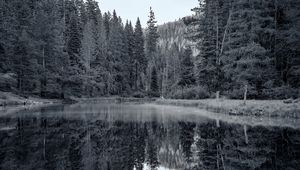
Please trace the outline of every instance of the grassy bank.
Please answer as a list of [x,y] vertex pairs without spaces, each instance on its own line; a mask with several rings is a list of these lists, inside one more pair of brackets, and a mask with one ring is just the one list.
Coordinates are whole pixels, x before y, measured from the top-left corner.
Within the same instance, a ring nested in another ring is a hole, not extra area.
[[183,106],[190,107],[195,107],[218,113],[242,116],[262,116],[269,117],[300,118],[300,101],[298,100],[289,101],[277,100],[249,100],[245,106],[242,100],[237,100],[221,99],[217,101],[216,99],[196,100],[171,100],[159,99],[155,101],[156,104],[169,105]]
[[2,106],[37,106],[53,104],[58,103],[68,103],[70,104],[79,102],[80,103],[153,103],[163,105],[169,105],[191,107],[208,110],[213,112],[218,113],[241,116],[255,116],[272,117],[295,118],[300,119],[300,100],[248,100],[245,106],[242,100],[238,100],[222,99],[218,100],[214,99],[194,100],[182,100],[162,99],[140,98],[129,98],[116,96],[111,97],[89,98],[71,98],[64,101],[59,100],[55,100],[36,98],[32,97],[26,98],[7,92],[0,92],[0,112]]
[[113,97],[108,97],[90,98],[77,98],[73,100],[76,100],[77,102],[86,103],[144,103],[157,101],[155,99],[147,98],[139,98],[127,97],[111,96]]
[[25,98],[21,96],[8,92],[0,92],[0,107],[7,106],[17,106],[24,105],[26,106],[31,105],[29,106],[36,105],[42,105],[58,103],[60,102],[59,100],[45,99],[38,98],[32,97]]

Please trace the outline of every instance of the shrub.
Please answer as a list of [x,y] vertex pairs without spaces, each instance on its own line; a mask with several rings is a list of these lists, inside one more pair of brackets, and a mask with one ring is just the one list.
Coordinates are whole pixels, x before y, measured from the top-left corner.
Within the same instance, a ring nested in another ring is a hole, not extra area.
[[193,87],[181,89],[180,88],[174,91],[170,96],[171,98],[176,99],[204,99],[209,98],[209,95],[208,90],[200,86],[195,86],[197,87]]
[[132,97],[139,98],[145,98],[146,96],[146,94],[144,92],[140,91],[135,91],[132,95]]
[[157,97],[161,97],[160,96],[159,92],[149,91],[148,90],[147,95],[150,97],[155,97],[153,98]]
[[[297,89],[292,88],[287,86],[281,86],[283,87],[278,87],[268,88],[262,89],[260,93],[253,88],[248,88],[247,97],[247,99],[276,99],[278,100],[283,99],[287,99],[291,98],[295,99],[300,97],[300,91]],[[244,91],[244,89],[242,88],[236,88],[236,89],[229,91],[227,91],[225,95],[229,97],[231,99],[243,99]]]
[[299,89],[295,89],[287,86],[281,86],[283,87],[279,87],[268,89],[264,89],[262,95],[263,93],[263,97],[267,99],[285,99],[294,98],[292,99],[300,98],[300,91]]
[[[241,88],[236,88],[230,91],[225,92],[225,96],[229,97],[231,99],[242,99],[244,98],[244,94],[245,90],[243,86],[239,87]],[[249,86],[248,86],[247,93],[247,99],[255,99],[257,96],[257,92],[253,87]]]
[[12,91],[16,91],[16,86],[17,82],[16,75],[12,73],[8,73],[2,74],[4,73],[0,73],[0,90],[3,91],[9,92]]

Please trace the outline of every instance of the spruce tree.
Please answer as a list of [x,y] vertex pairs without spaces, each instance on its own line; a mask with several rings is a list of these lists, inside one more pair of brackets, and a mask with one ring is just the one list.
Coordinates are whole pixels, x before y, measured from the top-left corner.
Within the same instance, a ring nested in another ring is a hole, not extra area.
[[124,64],[126,68],[127,74],[129,80],[128,82],[130,86],[131,89],[133,89],[134,83],[134,63],[135,61],[133,53],[134,53],[134,33],[133,28],[131,22],[129,22],[127,21],[125,25],[125,26],[123,34],[125,38],[124,39],[124,51],[126,54],[126,55],[124,59]]
[[233,3],[233,10],[232,15],[231,22],[229,26],[229,30],[228,39],[226,43],[223,59],[224,68],[227,78],[229,78],[233,84],[232,88],[237,89],[243,89],[246,84],[249,88],[250,95],[254,96],[259,96],[262,90],[264,82],[269,79],[265,73],[270,63],[270,56],[267,55],[267,50],[261,45],[260,38],[261,32],[266,22],[262,22],[268,17],[261,14],[265,10],[259,0],[255,0],[250,2],[245,0],[240,0]]
[[136,22],[135,28],[134,31],[134,38],[133,59],[135,60],[134,73],[135,79],[134,86],[135,84],[135,89],[139,89],[138,88],[139,85],[142,89],[145,82],[142,82],[142,76],[145,75],[147,66],[147,60],[145,55],[145,51],[144,44],[145,43],[144,36],[142,28],[139,17]]
[[32,55],[35,50],[33,44],[32,44],[34,41],[30,36],[27,31],[23,30],[20,36],[21,36],[15,45],[14,52],[15,59],[14,62],[14,70],[17,75],[18,84],[17,86],[19,93],[23,94],[32,92],[37,89],[36,88],[37,82],[38,81],[37,72],[38,67],[36,55]]
[[299,47],[300,41],[299,35],[300,21],[299,23],[300,10],[299,12],[300,5],[299,1],[286,0],[284,1],[275,1],[275,13],[274,15],[276,27],[276,32],[275,43],[276,41],[274,52],[274,59],[276,64],[276,68],[277,74],[279,81],[275,82],[280,82],[279,85],[287,86],[291,86],[294,88],[300,87],[300,61],[299,57],[300,53]]
[[152,62],[153,65],[156,59],[157,45],[159,36],[157,31],[157,27],[156,25],[157,21],[155,19],[155,15],[151,7],[150,8],[150,12],[149,19],[147,23],[148,27],[147,26],[146,41],[146,55],[148,60]]
[[87,22],[87,23],[84,27],[83,34],[83,38],[81,44],[81,57],[83,61],[85,69],[88,70],[90,70],[91,66],[91,63],[94,58],[94,56],[96,48],[96,38],[94,34],[94,30],[95,26],[94,22],[91,20]]
[[80,67],[82,68],[81,64],[82,64],[80,60],[80,54],[81,42],[79,30],[78,23],[78,16],[75,14],[73,14],[71,18],[69,30],[70,30],[68,44],[67,49],[70,59],[70,65],[73,67]]
[[110,20],[111,18],[110,13],[104,13],[104,26],[106,38],[106,40],[108,40],[110,35]]
[[217,90],[220,90],[221,66],[220,58],[221,34],[224,30],[223,23],[225,19],[220,8],[221,8],[221,4],[225,4],[227,3],[223,0],[222,3],[218,0],[214,1],[205,0],[203,1],[199,1],[199,7],[194,9],[197,17],[194,21],[190,22],[188,25],[192,26],[193,30],[190,30],[188,38],[193,41],[197,43],[197,47],[200,52],[196,59],[196,74],[198,83],[202,86],[206,86],[211,93]]
[[183,87],[190,86],[195,84],[194,69],[194,64],[192,60],[192,51],[190,47],[188,47],[188,48],[184,50],[183,58],[181,60],[181,67],[180,78],[178,84],[178,85]]
[[125,72],[123,72],[124,67],[122,65],[124,60],[126,60],[127,56],[127,54],[123,52],[125,48],[124,45],[124,38],[122,21],[120,19],[117,15],[115,11],[114,11],[112,16],[109,36],[108,49],[108,59],[109,65],[108,67],[110,79],[113,81],[109,83],[110,90],[109,90],[111,94],[121,94],[124,89],[127,88],[127,84],[124,83],[124,77],[123,77]]
[[150,92],[150,96],[153,97],[159,97],[160,94],[159,93],[158,77],[158,75],[155,67],[152,68],[151,77]]
[[151,79],[152,69],[157,63],[157,45],[159,36],[158,35],[156,23],[158,22],[155,19],[155,15],[151,7],[150,8],[150,12],[149,19],[147,23],[148,27],[147,26],[145,45],[145,51],[146,57],[148,61],[147,78],[148,76],[148,87],[151,86]]
[[82,76],[85,70],[84,66],[83,61],[80,55],[81,43],[81,37],[79,28],[78,23],[78,16],[74,13],[71,18],[70,24],[68,41],[67,46],[67,50],[69,58],[69,63],[68,72],[67,70],[68,76],[66,90],[66,95],[71,95],[80,97],[81,95],[82,97],[82,90],[84,81],[82,80]]
[[39,76],[40,82],[40,93],[41,97],[59,97],[59,84],[57,80],[60,79],[59,75],[61,67],[63,66],[64,60],[65,55],[63,51],[63,45],[62,34],[63,30],[60,18],[57,14],[59,9],[57,7],[57,3],[54,1],[42,1],[38,2],[36,10],[37,16],[34,21],[34,36],[35,40],[39,42],[37,45],[38,50],[37,52],[39,56],[38,62],[40,66],[39,72],[40,72]]

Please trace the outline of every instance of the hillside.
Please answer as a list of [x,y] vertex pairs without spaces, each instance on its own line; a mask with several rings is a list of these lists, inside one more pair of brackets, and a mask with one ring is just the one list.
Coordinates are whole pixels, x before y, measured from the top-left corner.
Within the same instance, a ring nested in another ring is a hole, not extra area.
[[186,39],[187,28],[182,19],[175,21],[166,23],[158,26],[158,30],[159,38],[158,43],[161,49],[168,49],[170,50],[175,43],[178,47],[180,51],[185,47],[189,46],[191,47],[193,51],[193,55],[195,56],[199,53],[197,49],[196,48],[195,43],[190,41]]

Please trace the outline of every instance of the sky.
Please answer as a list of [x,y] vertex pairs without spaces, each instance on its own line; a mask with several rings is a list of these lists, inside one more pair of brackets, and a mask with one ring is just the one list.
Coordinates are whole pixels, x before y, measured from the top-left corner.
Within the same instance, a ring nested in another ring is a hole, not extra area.
[[158,24],[162,24],[168,22],[177,20],[181,18],[194,13],[190,10],[198,5],[198,0],[98,0],[100,8],[103,13],[108,11],[112,11],[115,9],[118,15],[124,20],[131,20],[135,24],[137,17],[140,17],[141,22],[143,27],[145,27],[148,19],[150,7],[151,5],[154,11]]

